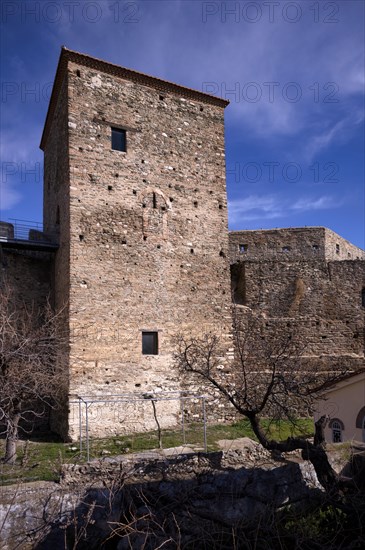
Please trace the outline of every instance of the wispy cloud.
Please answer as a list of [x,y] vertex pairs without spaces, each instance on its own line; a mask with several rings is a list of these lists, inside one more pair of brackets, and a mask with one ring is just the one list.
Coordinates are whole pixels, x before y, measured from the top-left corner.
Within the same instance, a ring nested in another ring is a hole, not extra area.
[[364,111],[359,109],[354,109],[354,112],[329,125],[321,131],[313,132],[303,149],[303,159],[309,163],[313,161],[313,159],[327,149],[334,143],[341,144],[347,141],[360,124],[364,124]]
[[310,211],[331,209],[339,207],[344,203],[330,196],[310,197],[304,197],[294,200],[286,199],[285,197],[270,195],[272,196],[262,196],[252,195],[244,199],[232,200],[228,202],[229,220],[232,225],[242,222],[261,220],[278,219]]

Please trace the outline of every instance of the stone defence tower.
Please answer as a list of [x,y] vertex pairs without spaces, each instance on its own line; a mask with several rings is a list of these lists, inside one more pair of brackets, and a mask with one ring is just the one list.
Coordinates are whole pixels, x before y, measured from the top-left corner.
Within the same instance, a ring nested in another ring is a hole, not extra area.
[[[211,331],[220,332],[229,345],[230,319],[230,290],[224,140],[224,111],[227,101],[142,74],[62,48],[41,144],[44,154],[44,232],[57,237],[59,245],[55,260],[54,297],[56,306],[65,305],[65,327],[70,336],[70,344],[61,358],[69,372],[69,395],[99,395],[137,392],[177,391],[181,386],[180,375],[173,368],[174,339],[178,333],[199,334]],[[152,416],[124,407],[124,413],[97,409],[90,430],[95,436],[155,426]],[[165,402],[160,411],[163,425],[175,424],[178,403]],[[74,436],[78,426],[77,409],[71,406],[67,424],[58,425],[57,430]]]

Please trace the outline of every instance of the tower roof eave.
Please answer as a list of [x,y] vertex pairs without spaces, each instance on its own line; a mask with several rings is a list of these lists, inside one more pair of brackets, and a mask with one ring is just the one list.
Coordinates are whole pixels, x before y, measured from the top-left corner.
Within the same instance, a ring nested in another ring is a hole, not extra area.
[[67,67],[69,61],[88,67],[122,78],[138,83],[145,86],[154,88],[159,91],[170,92],[185,98],[219,106],[225,108],[229,103],[229,101],[212,95],[167,81],[133,70],[122,67],[66,48],[62,47],[57,68],[46,118],[41,140],[40,147],[43,151],[45,145],[50,125],[56,106],[59,93]]

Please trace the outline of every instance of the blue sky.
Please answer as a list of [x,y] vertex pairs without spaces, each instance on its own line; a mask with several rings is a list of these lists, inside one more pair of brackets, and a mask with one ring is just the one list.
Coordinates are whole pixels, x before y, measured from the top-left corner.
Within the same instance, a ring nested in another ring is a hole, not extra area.
[[334,2],[307,0],[284,2],[277,0],[230,2],[175,0],[96,0],[44,0],[32,1],[3,0],[1,4],[1,219],[13,218],[42,221],[42,155],[39,144],[61,45],[108,61],[227,98],[232,102],[226,110],[226,128],[227,179],[230,229],[245,229],[325,225],[360,247],[365,248],[364,218],[364,2],[360,0],[338,0]]

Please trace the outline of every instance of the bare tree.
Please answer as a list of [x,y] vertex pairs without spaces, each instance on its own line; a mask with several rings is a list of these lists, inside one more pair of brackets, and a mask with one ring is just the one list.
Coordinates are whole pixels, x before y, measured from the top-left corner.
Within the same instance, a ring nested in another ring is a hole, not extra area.
[[348,368],[342,367],[331,372],[322,370],[305,354],[306,347],[303,343],[299,330],[282,323],[269,322],[262,316],[254,314],[250,309],[244,307],[244,312],[234,309],[233,334],[235,353],[235,360],[224,362],[225,351],[218,337],[213,334],[207,334],[201,337],[187,339],[181,335],[178,339],[178,348],[175,358],[178,365],[183,371],[190,373],[195,378],[214,387],[234,408],[240,414],[248,419],[257,438],[264,448],[271,451],[286,452],[301,450],[303,458],[311,461],[315,469],[319,481],[326,491],[334,495],[339,493],[340,480],[330,464],[323,445],[324,440],[323,432],[327,419],[323,417],[316,423],[316,432],[313,444],[304,437],[291,437],[284,441],[270,440],[262,425],[262,418],[293,420],[301,415],[312,414],[314,400],[321,396],[328,385],[340,380],[349,373]]
[[19,430],[27,425],[31,429],[35,419],[45,414],[47,410],[61,400],[65,394],[67,383],[66,374],[57,358],[58,350],[63,342],[59,329],[61,313],[55,314],[48,303],[43,307],[37,307],[33,304],[27,304],[19,298],[11,287],[5,284],[1,287],[0,305],[0,422],[3,426],[6,435],[5,462],[14,463],[16,459],[16,452]]

